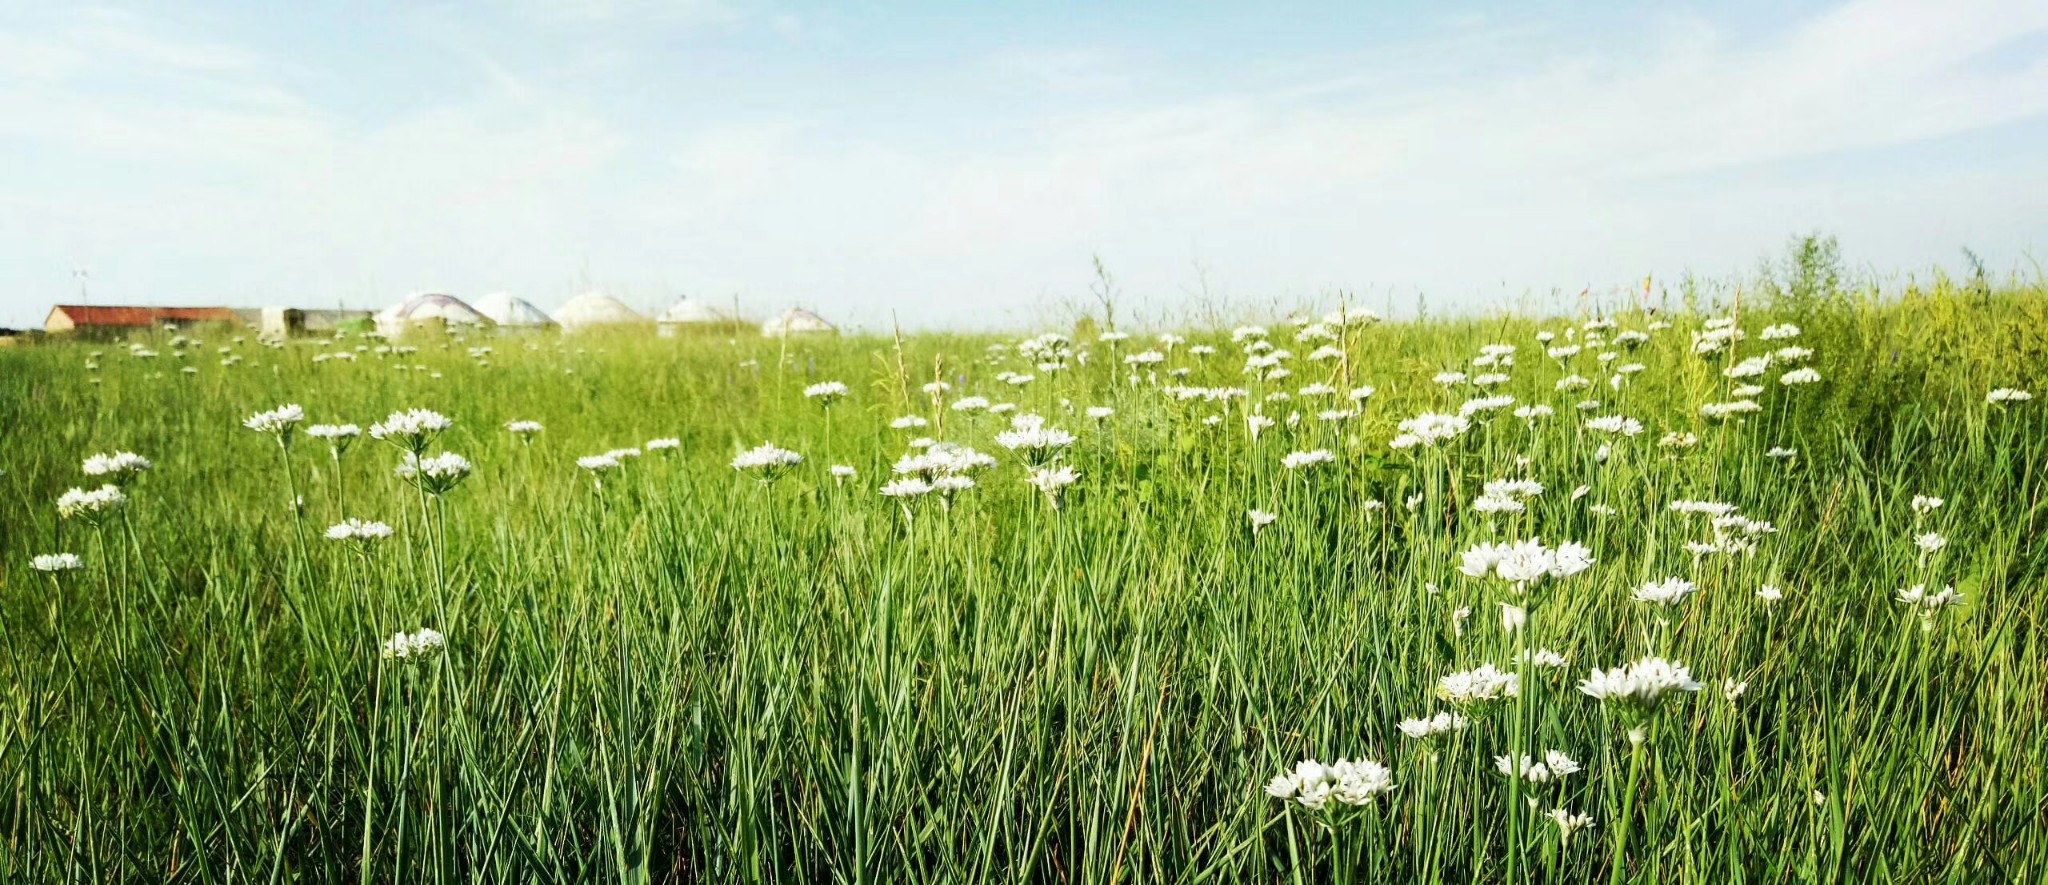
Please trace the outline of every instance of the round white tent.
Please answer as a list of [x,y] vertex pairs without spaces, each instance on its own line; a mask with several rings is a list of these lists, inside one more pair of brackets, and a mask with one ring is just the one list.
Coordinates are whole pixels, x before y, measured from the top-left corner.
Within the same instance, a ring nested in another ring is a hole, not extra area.
[[728,317],[704,301],[679,297],[676,302],[655,318],[661,337],[672,337],[686,329],[713,329],[725,326],[729,322]]
[[507,292],[497,292],[479,298],[472,307],[504,328],[539,328],[555,325],[554,320],[536,306]]
[[492,321],[469,305],[450,295],[439,293],[420,293],[377,314],[373,318],[379,332],[389,338],[400,337],[415,326],[437,322],[447,327],[462,326],[491,326]]
[[623,303],[600,292],[592,291],[576,296],[565,303],[554,313],[553,318],[567,332],[598,328],[619,327],[646,324],[648,319]]
[[767,321],[762,327],[763,337],[781,337],[812,334],[834,334],[839,330],[814,312],[801,308],[790,308],[778,316]]

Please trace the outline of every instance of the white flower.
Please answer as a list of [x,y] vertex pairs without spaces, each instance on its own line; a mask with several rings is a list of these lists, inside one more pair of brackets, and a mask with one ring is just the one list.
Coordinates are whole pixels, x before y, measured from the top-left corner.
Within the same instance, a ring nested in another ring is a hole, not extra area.
[[[935,380],[922,385],[921,390],[926,394],[933,397],[941,396],[951,390],[951,385],[944,381]],[[846,392],[842,383],[840,392],[842,396]],[[839,384],[839,382],[826,382],[830,384]],[[807,387],[806,396],[810,395]],[[813,389],[821,385],[813,385]]]
[[367,542],[389,538],[394,534],[393,528],[385,523],[377,521],[369,521],[351,518],[330,527],[325,531],[325,537],[330,540]]
[[1732,702],[1740,698],[1748,690],[1748,683],[1744,681],[1739,681],[1733,678],[1726,678],[1722,686],[1722,692],[1725,699]]
[[461,484],[473,471],[472,465],[461,455],[449,452],[423,457],[407,452],[402,462],[394,471],[399,478],[416,483],[429,494],[441,495]]
[[1910,506],[1916,515],[1923,515],[1939,508],[1945,504],[1945,500],[1939,497],[1916,495],[1911,499]]
[[1509,777],[1519,777],[1531,783],[1548,783],[1554,780],[1558,781],[1581,770],[1581,766],[1561,751],[1549,750],[1542,761],[1537,761],[1526,755],[1514,759],[1504,755],[1494,757],[1496,769]]
[[1766,457],[1778,460],[1790,460],[1797,457],[1797,450],[1783,447],[1772,447],[1765,453]]
[[414,409],[401,412],[394,412],[382,422],[373,425],[369,432],[373,439],[390,442],[416,455],[423,454],[428,445],[435,436],[453,426],[453,421],[440,413],[423,409]]
[[1723,370],[1723,376],[1733,379],[1756,377],[1763,375],[1769,368],[1771,361],[1769,356],[1753,356],[1743,360],[1736,364]]
[[1616,415],[1592,418],[1587,420],[1584,425],[1587,429],[1607,433],[1616,434],[1627,437],[1633,437],[1643,432],[1644,426],[1637,419]]
[[1779,382],[1783,385],[1788,386],[1810,384],[1819,382],[1822,378],[1817,371],[1809,367],[1802,367],[1787,372],[1780,376]]
[[1940,591],[1929,591],[1925,585],[1915,585],[1897,592],[1897,600],[1907,605],[1922,608],[1924,617],[1931,621],[1938,610],[1947,607],[1961,604],[1965,598],[1963,594],[1957,592],[1952,585],[1943,587]]
[[995,438],[998,445],[1021,454],[1032,464],[1039,464],[1048,460],[1058,452],[1075,442],[1076,438],[1073,434],[1032,421],[1023,420],[1037,416],[1019,416],[1013,423],[1012,429],[999,432]]
[[275,434],[282,438],[288,436],[293,427],[305,419],[303,409],[297,404],[287,404],[274,409],[253,414],[243,422],[246,428],[260,432]]
[[922,417],[914,415],[907,415],[894,419],[890,424],[891,429],[914,429],[927,427],[929,422]]
[[1666,432],[1659,440],[1658,444],[1660,448],[1673,449],[1685,449],[1695,447],[1699,444],[1699,439],[1696,435],[1689,432],[1675,431]]
[[805,398],[818,400],[825,405],[830,405],[836,400],[849,394],[850,390],[846,384],[838,381],[827,381],[810,385],[804,389],[803,394]]
[[1766,584],[1760,587],[1756,593],[1758,600],[1767,605],[1782,600],[1783,592],[1778,586]]
[[1986,402],[1993,405],[2001,405],[2009,403],[2023,402],[2031,400],[2031,393],[2025,390],[2010,388],[1996,388],[1987,393]]
[[120,488],[112,484],[104,484],[100,488],[90,491],[78,488],[72,488],[61,495],[56,503],[60,518],[72,518],[81,517],[95,524],[101,516],[124,507],[128,500]]
[[515,420],[506,423],[505,429],[511,433],[524,438],[542,432],[544,428],[540,422],[528,420]]
[[1703,686],[1691,678],[1688,667],[1657,657],[1645,657],[1630,664],[1605,671],[1595,669],[1579,686],[1581,692],[1598,700],[1645,709],[1654,708],[1668,692],[1697,692]]
[[1590,816],[1583,814],[1575,814],[1561,807],[1551,809],[1546,815],[1559,829],[1562,843],[1567,844],[1578,830],[1590,828],[1595,826]]
[[1559,669],[1568,666],[1568,659],[1562,654],[1547,648],[1541,648],[1533,650],[1525,649],[1516,656],[1518,661],[1535,666]]
[[1464,716],[1454,712],[1443,711],[1427,718],[1410,718],[1402,721],[1396,726],[1401,732],[1411,738],[1424,739],[1440,734],[1466,728],[1470,721]]
[[1451,673],[1439,679],[1436,691],[1438,697],[1452,704],[1463,706],[1519,696],[1519,677],[1515,673],[1502,671],[1489,663],[1470,670]]
[[1251,525],[1254,534],[1266,526],[1276,521],[1279,517],[1276,513],[1254,509],[1246,511],[1246,515]]
[[898,498],[913,498],[927,494],[934,490],[933,484],[924,479],[912,476],[906,476],[891,481],[880,488],[879,493],[885,497]]
[[1069,466],[1061,465],[1056,467],[1040,467],[1031,469],[1026,476],[1026,482],[1047,496],[1053,507],[1057,509],[1063,489],[1079,480],[1081,474]]
[[1288,454],[1282,458],[1282,465],[1289,470],[1299,470],[1317,465],[1335,463],[1335,455],[1329,451],[1324,449],[1318,449],[1307,451],[1299,451]]
[[1931,554],[1939,551],[1947,545],[1947,541],[1941,534],[1929,532],[1917,536],[1914,540],[1915,545],[1925,554]]
[[1368,760],[1352,761],[1341,759],[1327,767],[1313,760],[1303,760],[1291,771],[1285,772],[1268,783],[1265,788],[1268,795],[1280,800],[1292,799],[1310,811],[1322,810],[1332,798],[1343,804],[1358,806],[1367,805],[1377,797],[1392,792],[1396,786],[1387,767],[1377,762]]
[[1518,407],[1513,413],[1515,417],[1534,423],[1535,421],[1553,416],[1555,411],[1548,405],[1537,404]]
[[1113,408],[1101,406],[1091,406],[1084,411],[1087,418],[1100,421],[1108,418],[1114,415],[1115,411]]
[[1778,325],[1768,326],[1760,332],[1759,339],[1769,341],[1800,337],[1801,331],[1799,327],[1790,323]]
[[1525,626],[1528,618],[1526,609],[1504,602],[1500,603],[1501,611],[1500,615],[1502,630],[1507,633],[1515,633]]
[[337,458],[350,447],[353,442],[363,434],[361,428],[353,424],[319,424],[307,427],[305,432],[308,437],[327,441],[333,454]]
[[620,459],[608,454],[579,457],[576,463],[579,468],[595,473],[618,469],[622,466]]
[[424,627],[413,634],[397,633],[384,643],[381,656],[388,659],[421,660],[431,658],[444,651],[446,643],[445,637],[437,631]]
[[1435,413],[1424,413],[1415,417],[1401,421],[1397,428],[1402,432],[1390,443],[1391,447],[1399,449],[1418,445],[1431,447],[1464,434],[1471,426],[1466,416]]
[[1475,512],[1486,514],[1509,513],[1520,513],[1525,511],[1526,507],[1521,501],[1509,497],[1488,494],[1484,494],[1473,499],[1471,506]]
[[123,477],[152,469],[153,465],[149,459],[131,452],[119,451],[112,454],[96,454],[86,459],[81,468],[87,476],[108,477],[117,482]]
[[678,450],[682,444],[679,438],[656,438],[648,441],[643,445],[648,452]]
[[1699,412],[1702,416],[1714,420],[1725,420],[1738,415],[1760,412],[1762,407],[1757,401],[1744,399],[1720,403],[1712,403],[1701,406]]
[[851,465],[832,465],[830,469],[831,475],[837,479],[851,479],[857,477],[857,470]]
[[1481,578],[1492,576],[1517,585],[1525,585],[1546,577],[1561,579],[1575,575],[1589,568],[1595,561],[1589,549],[1576,543],[1567,542],[1554,549],[1545,546],[1538,538],[1506,544],[1481,543],[1463,552],[1459,570],[1470,577]]
[[1696,586],[1690,581],[1672,576],[1661,581],[1653,581],[1645,584],[1635,590],[1632,595],[1635,600],[1668,606],[1675,606],[1697,591]]
[[949,407],[956,411],[968,412],[989,410],[991,404],[987,398],[978,396],[967,396],[956,401]]
[[1515,404],[1515,398],[1509,394],[1470,399],[1461,405],[1459,414],[1461,418],[1468,419],[1477,415],[1506,408]]
[[31,565],[34,570],[49,573],[53,573],[84,569],[83,559],[73,553],[58,553],[32,556]]
[[740,471],[755,471],[761,474],[764,481],[771,480],[803,461],[803,456],[793,451],[780,448],[770,443],[764,444],[740,453],[731,461],[731,468]]

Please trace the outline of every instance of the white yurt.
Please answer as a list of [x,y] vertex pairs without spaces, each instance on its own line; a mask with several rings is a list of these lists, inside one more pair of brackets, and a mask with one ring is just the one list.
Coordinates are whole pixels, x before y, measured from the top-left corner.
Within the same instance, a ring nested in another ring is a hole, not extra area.
[[725,327],[729,321],[725,315],[705,301],[679,297],[672,305],[655,318],[660,337],[674,337],[686,330],[715,330]]
[[594,291],[581,294],[564,303],[552,316],[566,333],[599,328],[613,328],[643,325],[649,322],[646,317],[619,301],[601,292]]
[[496,292],[477,299],[473,306],[475,310],[492,320],[502,329],[537,329],[555,325],[555,321],[545,312],[529,302],[506,292]]
[[764,323],[762,327],[763,337],[782,337],[815,334],[837,334],[837,328],[816,314],[806,309],[793,307]]
[[375,315],[373,320],[379,332],[388,338],[402,337],[406,332],[420,325],[439,325],[447,329],[460,326],[483,327],[491,325],[492,321],[469,305],[450,295],[439,293],[419,293]]

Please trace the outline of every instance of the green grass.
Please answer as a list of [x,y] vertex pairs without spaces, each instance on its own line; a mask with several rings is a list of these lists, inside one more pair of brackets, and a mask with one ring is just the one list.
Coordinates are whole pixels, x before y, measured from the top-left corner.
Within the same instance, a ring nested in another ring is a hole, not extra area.
[[[992,376],[1031,368],[969,336],[791,341],[496,337],[315,365],[313,354],[372,342],[233,347],[244,363],[220,366],[221,332],[180,358],[160,335],[154,360],[82,342],[0,350],[0,879],[15,881],[836,881],[840,882],[1629,881],[2037,881],[2048,874],[2043,800],[2042,494],[2048,402],[1988,407],[1991,387],[2048,388],[2048,293],[2035,285],[1978,296],[1942,288],[1888,301],[1825,298],[1789,316],[1744,313],[1746,356],[1768,322],[1798,321],[1823,382],[1787,388],[1765,375],[1764,412],[1725,426],[1697,416],[1734,384],[1687,346],[1706,315],[1683,315],[1622,361],[1648,367],[1617,394],[1590,348],[1572,363],[1596,388],[1564,394],[1533,333],[1570,320],[1389,323],[1347,331],[1342,362],[1316,362],[1276,324],[1293,378],[1249,380],[1227,330],[1185,333],[1216,356],[1171,355],[1155,380],[1127,381],[1119,356],[1151,345],[1143,335],[1018,388]],[[438,446],[468,456],[476,474],[445,498],[426,499],[392,475],[397,450],[365,438],[336,463],[316,439],[281,448],[241,419],[291,401],[313,421],[371,424],[398,408],[435,408],[457,421]],[[1439,450],[1389,451],[1396,421],[1467,398],[1430,382],[1496,340],[1520,347],[1506,392],[1558,412],[1534,428],[1504,413]],[[992,439],[1004,419],[935,409],[918,387],[937,376],[1079,435],[1062,459],[1084,474],[1054,511]],[[1290,390],[1317,380],[1377,387],[1358,419],[1284,421],[1250,441],[1242,410],[1164,397],[1168,366],[1195,367],[1185,383]],[[1575,688],[1587,674],[1653,653],[1684,662],[1706,688],[1666,702],[1638,754],[1613,713]],[[1472,728],[1421,743],[1395,723],[1442,709],[1437,678],[1488,661],[1508,668],[1525,645],[1567,654],[1568,670],[1527,669],[1519,699],[1474,711]],[[963,442],[1000,459],[946,509],[876,495],[915,432]],[[1530,538],[1588,544],[1598,564],[1522,596],[1457,573],[1460,553],[1478,542]],[[1315,813],[1262,791],[1299,758],[1384,761],[1400,788],[1363,809]],[[124,509],[97,528],[55,513],[87,455],[119,448],[154,459]],[[1777,526],[1752,555],[1695,559],[1680,544],[1707,536],[1703,518],[1667,512],[1671,499],[1723,500]],[[1587,396],[1650,426],[1601,464],[1574,404]],[[1559,748],[1585,767],[1560,785],[1511,784],[1492,756]],[[1547,486],[1522,515],[1483,517],[1468,506],[1483,481],[1523,475]],[[765,485],[728,467],[733,454],[767,439],[807,456],[787,478]],[[575,458],[673,435],[681,450],[634,460],[597,489]],[[1967,597],[1925,630],[1893,593],[1911,584],[1953,585]],[[447,634],[446,654],[414,663],[379,658],[384,637],[424,625]],[[343,516],[388,521],[398,534],[362,557],[320,534]],[[1631,590],[1670,575],[1700,587],[1662,626]],[[54,579],[29,567],[31,555],[77,552],[89,567]],[[1565,845],[1542,812],[1561,805],[1596,821]],[[827,417],[800,390],[824,379],[854,389]],[[1295,475],[1279,458],[1320,446],[1338,462]],[[1502,632],[1500,602],[1528,606],[1528,628]],[[501,429],[514,418],[547,424],[529,446]],[[1949,546],[1923,563],[1912,536],[1941,532]],[[1667,430],[1697,432],[1697,449],[1659,449]],[[1907,502],[1918,493],[1948,500],[1918,521]],[[1254,507],[1280,516],[1254,536],[1244,513]],[[933,419],[921,432],[888,429],[904,413]],[[485,367],[464,348],[494,345]]]

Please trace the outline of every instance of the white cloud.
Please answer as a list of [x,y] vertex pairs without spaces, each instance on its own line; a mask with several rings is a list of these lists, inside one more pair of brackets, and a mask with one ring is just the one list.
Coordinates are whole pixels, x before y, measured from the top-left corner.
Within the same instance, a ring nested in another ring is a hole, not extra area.
[[[1235,296],[1304,295],[1341,287],[1411,303],[1416,286],[1443,300],[1620,283],[1649,272],[1741,270],[1791,232],[1825,226],[1880,249],[1880,267],[1906,266],[1989,240],[2013,256],[2037,233],[2048,160],[1966,175],[1950,169],[1836,172],[1830,159],[1999,127],[2048,115],[2048,61],[2011,56],[2048,33],[2048,6],[1999,0],[1927,4],[1862,0],[1773,34],[1733,36],[1702,16],[1657,19],[1631,39],[1583,41],[1527,19],[1468,21],[1446,34],[1338,57],[1293,54],[1247,63],[1224,79],[1178,76],[1171,60],[1097,46],[1004,48],[979,64],[913,77],[946,101],[911,113],[897,95],[843,90],[851,105],[826,111],[766,100],[760,113],[634,115],[595,90],[687,90],[689,81],[646,81],[649,59],[624,54],[557,78],[454,39],[449,51],[472,67],[479,88],[365,118],[278,85],[290,59],[124,16],[84,16],[40,32],[0,32],[0,136],[43,165],[0,170],[0,303],[7,322],[32,322],[83,259],[106,290],[151,296],[377,302],[413,288],[514,289],[547,304],[584,271],[650,305],[681,289],[718,298],[736,290],[761,309],[801,300],[858,323],[979,324],[1028,320],[1046,295],[1081,291],[1092,252],[1104,253],[1135,299],[1177,300],[1198,257]],[[534,14],[629,29],[650,21],[688,30],[725,13],[666,18],[625,3],[554,4]],[[798,45],[811,22],[776,24],[765,27]]]

